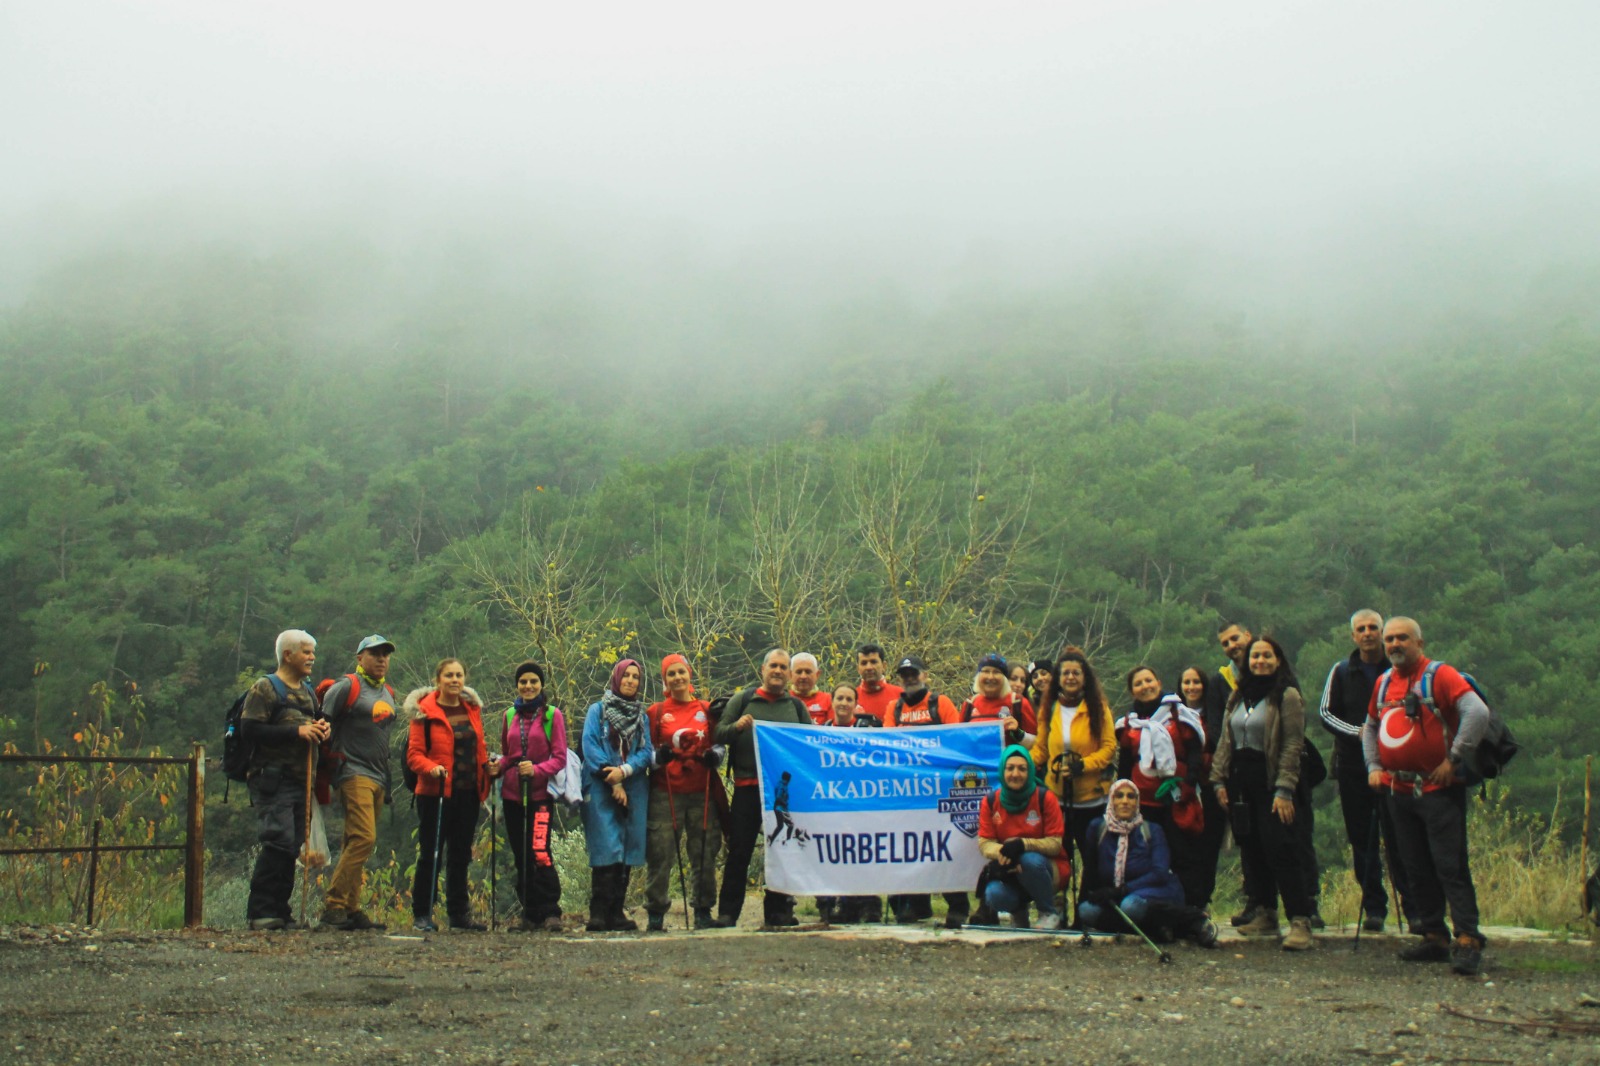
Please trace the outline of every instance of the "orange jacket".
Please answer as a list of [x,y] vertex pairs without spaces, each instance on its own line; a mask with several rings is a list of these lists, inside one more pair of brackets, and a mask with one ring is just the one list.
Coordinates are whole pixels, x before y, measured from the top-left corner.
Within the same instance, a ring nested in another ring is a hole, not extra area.
[[[406,699],[406,709],[411,715],[405,762],[418,776],[416,796],[448,796],[454,795],[454,734],[444,710],[437,702],[437,691],[424,689],[411,693]],[[488,754],[483,732],[480,706],[472,689],[463,689],[462,701],[467,710],[477,743],[477,791],[480,804],[488,797],[491,786]],[[442,779],[433,777],[431,772],[436,767],[443,767],[447,773]]]

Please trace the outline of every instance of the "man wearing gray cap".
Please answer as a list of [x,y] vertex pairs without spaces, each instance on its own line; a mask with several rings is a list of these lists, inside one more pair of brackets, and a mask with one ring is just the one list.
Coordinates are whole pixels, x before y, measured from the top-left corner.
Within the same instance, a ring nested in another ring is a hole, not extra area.
[[390,729],[399,700],[386,678],[394,644],[375,633],[360,640],[356,650],[356,671],[336,681],[323,697],[323,712],[331,724],[332,787],[338,793],[344,812],[344,837],[338,863],[332,876],[321,921],[322,927],[343,930],[382,928],[359,909],[366,862],[375,848],[378,815],[390,792]]

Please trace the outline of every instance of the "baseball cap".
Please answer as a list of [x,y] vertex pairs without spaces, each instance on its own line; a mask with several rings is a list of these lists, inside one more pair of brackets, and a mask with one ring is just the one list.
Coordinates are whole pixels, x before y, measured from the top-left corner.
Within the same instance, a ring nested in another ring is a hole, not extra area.
[[373,634],[364,638],[360,641],[356,650],[356,654],[386,646],[391,653],[396,649],[394,643],[381,635]]

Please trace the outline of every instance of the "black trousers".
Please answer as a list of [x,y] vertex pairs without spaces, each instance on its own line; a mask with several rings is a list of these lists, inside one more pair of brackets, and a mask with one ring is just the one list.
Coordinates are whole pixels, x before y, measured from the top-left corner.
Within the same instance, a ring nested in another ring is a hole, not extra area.
[[[1228,786],[1230,804],[1243,803],[1248,813],[1233,819],[1244,868],[1247,891],[1254,893],[1251,898],[1275,912],[1280,898],[1289,918],[1309,917],[1313,908],[1312,898],[1306,891],[1306,876],[1302,864],[1303,844],[1298,838],[1303,814],[1301,804],[1296,802],[1296,822],[1286,826],[1271,810],[1275,791],[1269,779],[1265,756],[1260,751],[1235,751]],[[1249,822],[1246,832],[1239,832],[1241,817]]]
[[1216,800],[1214,789],[1208,782],[1200,788],[1205,826],[1202,833],[1193,839],[1192,864],[1192,895],[1190,882],[1185,882],[1186,901],[1192,906],[1207,909],[1215,893],[1217,868],[1227,829],[1227,814]]
[[446,797],[416,796],[419,819],[419,848],[413,885],[413,913],[416,918],[430,917],[437,897],[438,882],[436,864],[442,834],[445,874],[445,897],[448,916],[455,920],[470,917],[468,870],[480,809],[476,791]]
[[[920,920],[932,917],[931,894],[898,894],[887,897],[890,907],[897,918],[909,910],[909,916]],[[970,904],[968,896],[964,893],[942,893],[943,898],[950,912],[965,915],[970,913]]]
[[288,920],[292,917],[291,904],[297,859],[304,842],[307,813],[304,771],[296,773],[268,766],[249,777],[248,788],[252,806],[257,818],[259,851],[253,871],[247,901],[246,920],[274,918]]
[[[1205,852],[1201,834],[1192,835],[1180,829],[1174,824],[1171,805],[1161,804],[1140,807],[1147,821],[1161,826],[1169,846],[1170,867],[1183,889],[1186,906],[1203,907],[1202,899]],[[1214,883],[1214,866],[1211,878]],[[1203,897],[1208,903],[1209,894]]]
[[1414,922],[1413,906],[1403,865],[1398,860],[1393,819],[1384,794],[1372,789],[1368,783],[1365,766],[1360,756],[1350,757],[1341,750],[1335,775],[1338,789],[1341,813],[1352,857],[1352,872],[1362,890],[1362,908],[1365,915],[1382,919],[1387,917],[1389,902],[1384,879],[1385,861],[1408,925]]
[[[735,785],[730,801],[729,814],[730,831],[726,863],[718,903],[719,917],[737,919],[743,907],[750,864],[753,857],[756,841],[762,832],[759,787],[752,785]],[[794,897],[767,889],[764,900],[764,916],[769,918],[792,913],[795,903]]]
[[1466,787],[1459,784],[1446,789],[1412,795],[1393,793],[1387,798],[1395,828],[1397,848],[1412,893],[1415,909],[1413,931],[1423,934],[1446,934],[1445,909],[1448,904],[1455,935],[1483,939],[1478,927],[1478,907],[1468,861],[1466,830]]
[[507,801],[503,803],[507,835],[515,864],[517,897],[523,908],[525,918],[536,923],[551,917],[560,917],[561,884],[550,849],[553,816],[551,800],[529,803],[526,816],[520,802]]
[[1315,810],[1312,790],[1303,784],[1296,790],[1295,801],[1296,809],[1294,829],[1306,894],[1311,899],[1311,911],[1317,912],[1320,893],[1320,866],[1315,849]]

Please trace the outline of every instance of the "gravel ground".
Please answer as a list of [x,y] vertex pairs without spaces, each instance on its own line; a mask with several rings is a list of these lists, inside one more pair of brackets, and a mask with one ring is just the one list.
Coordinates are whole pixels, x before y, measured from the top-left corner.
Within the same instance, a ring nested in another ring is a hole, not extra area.
[[[74,929],[0,930],[0,1001],[6,1006],[0,1060],[18,1063],[450,1062],[469,1063],[796,1063],[918,1061],[971,1064],[1033,1062],[1199,1063],[1600,1062],[1600,952],[1584,944],[1513,942],[1492,945],[1484,978],[1456,978],[1443,966],[1399,963],[1396,938],[1371,938],[1354,954],[1346,939],[1326,939],[1312,953],[1285,954],[1272,943],[1229,944],[1209,952],[1178,944],[1166,966],[1140,941],[1099,941],[1087,948],[1066,937],[911,932],[911,940],[818,932],[566,936],[452,933],[405,940],[372,933],[174,933],[123,935]],[[1528,1018],[1551,1024],[1533,1031],[1503,1024]],[[1450,1016],[1446,1006],[1490,1022]]]

